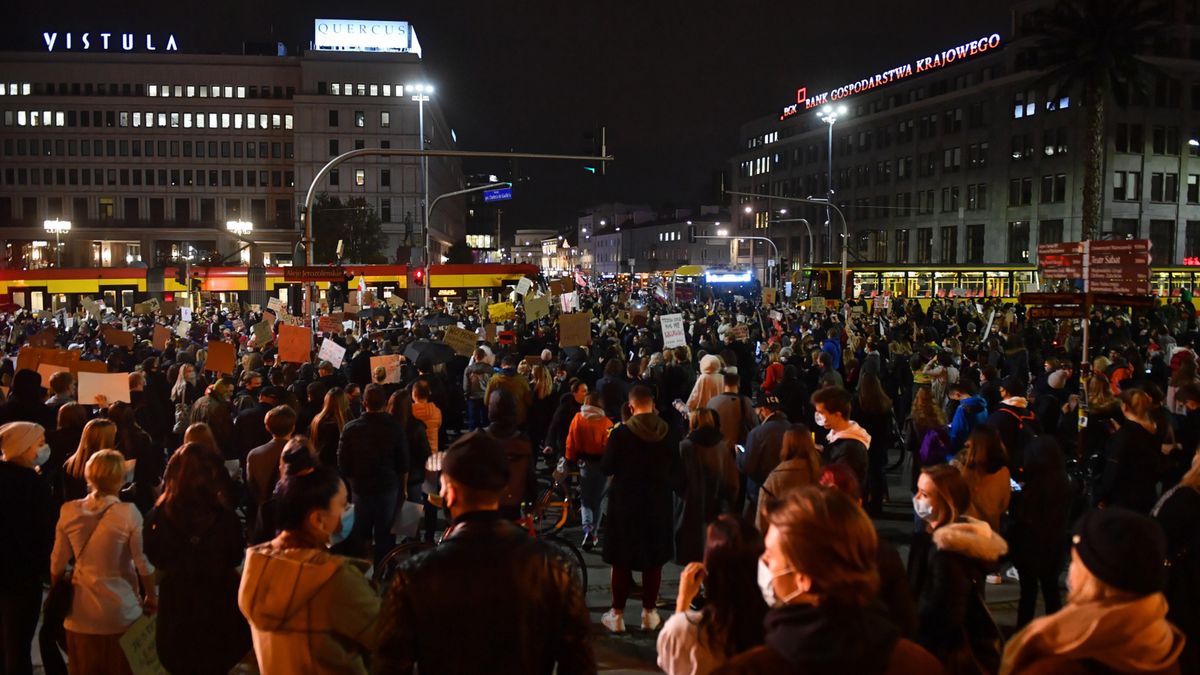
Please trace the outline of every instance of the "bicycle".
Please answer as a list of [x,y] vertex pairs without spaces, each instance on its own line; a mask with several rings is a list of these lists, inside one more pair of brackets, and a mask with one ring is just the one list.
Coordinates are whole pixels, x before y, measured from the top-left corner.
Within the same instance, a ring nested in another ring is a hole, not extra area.
[[539,535],[555,534],[562,531],[572,520],[573,513],[578,513],[580,500],[579,485],[579,468],[564,459],[560,459],[548,481],[539,480],[539,485],[547,485],[538,491],[539,496],[532,506],[531,516],[533,520],[532,529]]

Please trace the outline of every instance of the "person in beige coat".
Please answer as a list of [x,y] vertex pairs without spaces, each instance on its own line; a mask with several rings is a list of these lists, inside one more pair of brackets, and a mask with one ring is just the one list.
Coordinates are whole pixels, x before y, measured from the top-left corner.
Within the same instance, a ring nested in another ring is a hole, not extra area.
[[265,674],[368,673],[363,657],[378,643],[380,600],[365,575],[369,563],[332,554],[326,550],[334,534],[346,527],[342,522],[347,503],[347,487],[333,469],[316,465],[308,452],[289,452],[284,455],[285,474],[275,493],[277,522],[283,531],[272,541],[249,549],[239,591],[239,607],[249,621],[259,670]]

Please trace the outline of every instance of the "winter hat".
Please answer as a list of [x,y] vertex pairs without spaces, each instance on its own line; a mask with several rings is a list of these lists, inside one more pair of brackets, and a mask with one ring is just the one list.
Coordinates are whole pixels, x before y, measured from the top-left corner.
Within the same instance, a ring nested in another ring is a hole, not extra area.
[[1048,375],[1048,385],[1052,388],[1057,390],[1065,387],[1068,379],[1067,372],[1063,370],[1057,370]]
[[1166,585],[1166,569],[1164,565],[1166,554],[1165,536],[1157,522],[1142,514],[1118,507],[1110,507],[1089,512],[1080,519],[1073,540],[1074,547],[1085,567],[1100,580],[1120,590],[1145,595],[1161,591]]
[[0,426],[0,450],[4,461],[12,461],[35,449],[35,444],[39,438],[44,437],[45,431],[41,425],[29,422],[11,422]]
[[446,476],[469,488],[490,492],[500,492],[508,483],[510,472],[508,459],[499,442],[487,433],[480,431],[475,431],[462,436],[447,449],[442,460],[442,470]]

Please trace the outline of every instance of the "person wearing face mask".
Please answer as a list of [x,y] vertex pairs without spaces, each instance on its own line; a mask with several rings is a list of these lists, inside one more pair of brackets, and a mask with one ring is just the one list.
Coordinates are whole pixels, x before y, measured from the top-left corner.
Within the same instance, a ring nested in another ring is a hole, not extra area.
[[916,641],[936,656],[950,672],[970,672],[970,664],[982,666],[984,672],[994,672],[999,663],[1001,635],[984,602],[985,576],[1008,549],[1007,543],[985,522],[964,515],[970,505],[970,487],[959,470],[947,463],[924,468],[918,480],[918,488],[913,500],[914,511],[924,524],[924,530],[914,533],[907,563],[910,587],[917,604],[919,626]]
[[768,528],[757,574],[759,590],[770,609],[765,618],[765,644],[741,653],[713,672],[724,675],[768,673],[843,673],[895,675],[918,673],[935,675],[944,672],[935,658],[915,643],[903,638],[895,625],[871,606],[878,591],[877,536],[868,515],[848,496],[837,490],[807,486],[792,491],[767,508]]
[[5,542],[5,553],[0,556],[0,671],[7,673],[32,673],[31,647],[41,608],[43,583],[54,541],[56,506],[50,486],[38,469],[50,456],[50,448],[45,442],[45,431],[40,425],[28,422],[11,422],[0,427],[0,514],[0,541]]
[[786,414],[781,411],[782,406],[778,397],[760,392],[753,405],[761,423],[750,431],[746,438],[745,452],[736,452],[736,464],[743,477],[743,484],[742,494],[746,496],[747,502],[745,512],[748,517],[753,517],[757,512],[757,500],[760,489],[771,473],[780,463],[780,452],[782,447],[784,436],[791,426]]
[[590,624],[583,594],[564,562],[554,551],[500,513],[500,505],[510,477],[510,463],[500,442],[486,432],[476,431],[462,436],[444,452],[440,477],[440,501],[449,511],[453,525],[438,546],[407,561],[398,568],[385,597],[378,647],[371,658],[374,673],[430,672],[511,674],[544,673],[594,673],[596,668],[590,637]]
[[852,409],[849,393],[841,388],[825,387],[814,392],[810,399],[815,409],[814,420],[819,427],[827,428],[826,443],[822,451],[825,463],[845,463],[854,471],[860,485],[866,484],[868,461],[868,448],[871,443],[871,435],[861,426],[850,418]]
[[1036,620],[1011,638],[1005,648],[1000,675],[1082,675],[1086,673],[1153,673],[1167,675],[1195,670],[1182,670],[1179,661],[1185,645],[1184,634],[1167,620],[1168,603],[1162,592],[1167,580],[1167,546],[1161,527],[1148,517],[1118,506],[1089,512],[1080,519],[1072,538],[1071,561],[1067,576],[1068,604],[1062,610]]
[[248,549],[238,593],[238,606],[249,623],[258,666],[261,673],[350,673],[364,675],[368,672],[363,657],[378,644],[380,599],[367,578],[368,562],[336,555],[327,551],[334,535],[342,530],[348,492],[345,484],[333,468],[320,466],[308,449],[298,444],[283,455],[284,475],[275,489],[276,521],[282,532],[271,541]]

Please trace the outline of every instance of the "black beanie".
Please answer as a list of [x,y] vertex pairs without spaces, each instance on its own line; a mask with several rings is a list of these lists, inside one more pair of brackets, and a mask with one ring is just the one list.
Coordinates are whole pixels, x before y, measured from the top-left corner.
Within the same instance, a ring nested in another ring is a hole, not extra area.
[[1164,563],[1166,552],[1165,537],[1158,523],[1149,517],[1127,509],[1111,507],[1088,512],[1079,520],[1073,540],[1075,549],[1086,568],[1101,581],[1120,590],[1145,595],[1161,591],[1166,585],[1166,570]]
[[464,435],[447,449],[442,460],[442,471],[450,478],[460,484],[472,489],[488,492],[498,492],[504,489],[508,482],[510,474],[508,458],[500,442],[484,431],[476,431]]

